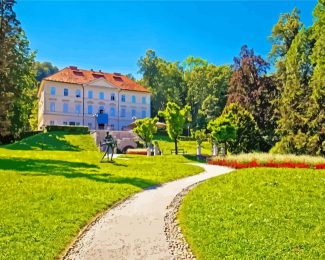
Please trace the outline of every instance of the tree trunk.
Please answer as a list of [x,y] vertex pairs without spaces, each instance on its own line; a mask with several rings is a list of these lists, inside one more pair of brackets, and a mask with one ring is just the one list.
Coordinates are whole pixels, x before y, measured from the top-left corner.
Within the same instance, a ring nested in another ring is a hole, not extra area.
[[198,144],[197,147],[197,156],[201,156],[201,144]]
[[175,153],[177,156],[178,152],[178,147],[177,142],[177,138],[174,139],[175,147]]
[[225,157],[227,154],[227,141],[226,143],[225,141],[224,146],[225,152],[224,150]]

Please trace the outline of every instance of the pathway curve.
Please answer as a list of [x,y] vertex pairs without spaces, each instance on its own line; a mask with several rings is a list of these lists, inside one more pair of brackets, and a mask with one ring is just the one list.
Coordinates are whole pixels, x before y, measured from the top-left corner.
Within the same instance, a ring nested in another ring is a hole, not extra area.
[[169,252],[168,245],[164,231],[164,218],[167,212],[167,206],[172,202],[176,195],[186,188],[198,182],[232,171],[232,169],[226,167],[203,164],[194,164],[200,166],[206,170],[203,173],[173,181],[154,188],[148,189],[136,194],[114,208],[108,211],[85,232],[80,237],[68,252],[64,259],[108,259],[112,260],[117,259],[171,259],[172,257]]

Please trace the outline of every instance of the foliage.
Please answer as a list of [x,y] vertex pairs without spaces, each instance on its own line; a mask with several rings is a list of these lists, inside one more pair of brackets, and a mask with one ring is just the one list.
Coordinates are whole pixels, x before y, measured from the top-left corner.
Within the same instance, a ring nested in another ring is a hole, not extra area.
[[191,191],[185,198],[180,208],[178,219],[183,233],[197,259],[262,259],[266,258],[283,259],[320,259],[324,253],[323,242],[325,238],[324,228],[325,224],[323,217],[325,213],[324,202],[324,188],[321,180],[325,178],[325,171],[308,169],[272,169],[262,168],[260,169],[243,169],[208,180]]
[[41,82],[43,79],[44,78],[57,72],[58,72],[59,69],[50,62],[40,62],[36,61],[34,65],[34,69],[36,70],[36,80],[39,82]]
[[[160,156],[147,158],[142,156],[125,156],[129,160],[115,159],[115,163],[99,163],[101,157],[90,135],[76,135],[59,132],[49,132],[25,139],[13,145],[0,148],[0,206],[1,210],[0,247],[0,259],[55,259],[75,237],[85,225],[99,213],[113,206],[119,201],[147,187],[198,173],[203,170],[199,167],[183,163],[187,160],[181,156]],[[39,142],[44,138],[45,143],[44,150],[40,151]]]
[[188,56],[183,63],[175,62],[169,62],[157,56],[153,50],[148,50],[145,56],[140,58],[138,63],[139,71],[143,76],[140,83],[151,88],[153,94],[152,99],[152,116],[158,115],[158,111],[165,109],[167,102],[171,101],[177,103],[180,107],[184,106],[189,102],[191,106],[192,127],[204,127],[210,119],[220,115],[226,101],[225,95],[227,91],[228,83],[231,72],[230,66],[215,66],[200,58]]
[[302,26],[299,15],[300,11],[295,7],[291,13],[285,13],[280,15],[278,22],[274,25],[272,29],[272,33],[269,39],[272,44],[271,50],[269,54],[269,58],[276,67],[277,68],[276,75],[280,83],[278,87],[282,89],[285,78],[285,67],[284,63],[286,54],[290,48],[292,42],[298,33]]
[[155,133],[157,133],[157,129],[156,124],[158,122],[158,118],[156,117],[154,118],[149,118],[139,119],[135,121],[136,126],[135,127],[133,130],[143,141],[145,143],[145,147],[147,147],[149,143],[151,143],[152,140]]
[[225,143],[225,151],[227,154],[227,146],[226,146],[229,141],[236,139],[237,131],[236,127],[231,121],[231,120],[223,115],[220,116],[214,120],[210,121],[208,125],[208,128],[211,132],[210,136],[214,141],[216,143],[218,142]]
[[312,73],[312,67],[310,61],[311,47],[311,43],[309,39],[309,32],[302,28],[293,41],[289,50],[286,55],[286,59],[285,64],[287,73],[284,88],[279,99],[279,111],[280,117],[278,121],[278,132],[282,138],[277,147],[288,153],[302,154],[306,152],[306,148],[310,140],[308,134],[308,123],[306,113],[311,93],[311,89],[309,85],[309,81]]
[[202,143],[207,140],[207,136],[206,131],[205,129],[201,129],[201,130],[192,131],[192,136],[196,141],[199,146],[201,146]]
[[223,112],[223,116],[229,119],[232,124],[236,126],[236,138],[229,142],[229,148],[232,153],[238,153],[255,151],[259,150],[259,130],[255,121],[252,115],[238,104],[234,103],[226,106]]
[[0,122],[0,135],[4,136],[10,134],[17,136],[23,131],[28,129],[28,119],[32,106],[32,102],[36,89],[33,66],[34,58],[35,54],[29,50],[29,44],[13,9],[15,2],[14,0],[2,0],[0,7]]
[[89,131],[88,127],[84,126],[66,126],[52,125],[48,125],[47,127],[46,125],[46,130],[50,132],[53,131],[64,131],[70,133],[74,133],[79,134],[77,133],[81,133],[85,134],[90,132]]
[[318,1],[313,14],[315,18],[315,21],[311,29],[312,29],[311,37],[314,42],[311,57],[311,62],[314,67],[312,76],[310,80],[311,94],[307,112],[309,137],[311,141],[307,149],[307,153],[314,154],[325,155],[325,72],[324,74],[325,68],[325,1]]
[[166,109],[163,111],[159,111],[159,116],[163,117],[165,119],[167,126],[167,131],[170,138],[174,140],[175,146],[175,153],[178,154],[178,149],[177,145],[178,137],[182,134],[185,122],[189,119],[190,106],[186,105],[184,108],[180,108],[177,104],[172,102],[168,102],[167,105]]
[[205,66],[203,65],[192,67],[192,70],[186,74],[186,82],[188,87],[187,100],[192,108],[191,112],[192,122],[192,126],[201,128],[205,127],[210,120],[215,118],[220,115],[223,108],[226,102],[226,95],[228,86],[228,82],[231,72],[230,66],[217,66],[210,64]]
[[275,135],[276,122],[272,119],[274,112],[274,108],[272,103],[277,94],[275,83],[272,77],[266,75],[269,65],[261,56],[256,56],[253,50],[244,45],[241,49],[239,57],[234,57],[233,73],[230,79],[227,104],[233,103],[237,103],[252,114],[260,130],[261,139],[260,142],[260,147],[262,151],[267,151],[272,147],[276,140]]

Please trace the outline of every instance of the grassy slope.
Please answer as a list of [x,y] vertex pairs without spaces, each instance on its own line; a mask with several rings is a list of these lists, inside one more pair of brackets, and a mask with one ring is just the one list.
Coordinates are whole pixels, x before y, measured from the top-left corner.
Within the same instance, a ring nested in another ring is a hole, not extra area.
[[[200,172],[200,167],[183,164],[186,160],[182,157],[173,156],[153,157],[148,158],[144,156],[128,156],[129,160],[116,159],[116,163],[99,163],[100,156],[89,135],[71,135],[53,132],[43,135],[33,136],[15,144],[1,147],[0,154],[0,259],[52,259],[59,254],[85,224],[93,218],[96,214],[111,206],[118,201],[146,187]],[[45,150],[41,151],[42,145]]]
[[325,257],[324,243],[325,239],[325,170],[297,169],[277,169],[261,168],[240,170],[229,174],[212,179],[200,185],[189,193],[185,199],[180,209],[179,218],[182,229],[192,249],[199,259],[222,259],[228,257],[238,259],[261,259],[265,258],[284,259],[320,259]]
[[[174,142],[168,137],[162,136],[155,136],[154,140],[158,141],[160,148],[163,152],[165,154],[169,154],[171,153],[171,149],[175,148]],[[196,141],[178,141],[178,148],[186,149],[184,150],[189,154],[195,154],[196,156],[196,148],[197,146]],[[201,149],[202,154],[205,154],[210,155],[211,153],[211,145],[207,142],[203,142],[202,147],[202,151]]]

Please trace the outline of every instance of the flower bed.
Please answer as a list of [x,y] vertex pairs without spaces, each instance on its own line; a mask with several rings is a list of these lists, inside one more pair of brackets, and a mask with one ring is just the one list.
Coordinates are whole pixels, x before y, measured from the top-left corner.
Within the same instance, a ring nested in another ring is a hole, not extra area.
[[126,154],[130,154],[143,155],[147,155],[147,149],[128,149],[126,153]]
[[284,168],[306,168],[321,169],[325,169],[325,159],[321,157],[300,156],[290,155],[280,155],[258,154],[247,154],[245,155],[236,155],[225,157],[216,157],[208,160],[208,164],[226,166],[237,169],[259,167]]

